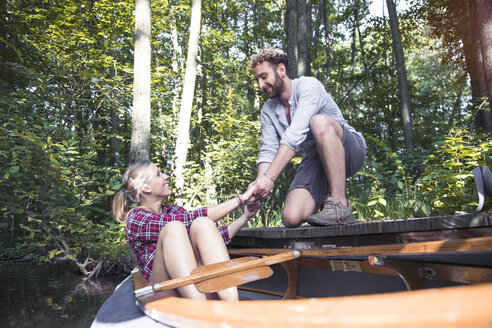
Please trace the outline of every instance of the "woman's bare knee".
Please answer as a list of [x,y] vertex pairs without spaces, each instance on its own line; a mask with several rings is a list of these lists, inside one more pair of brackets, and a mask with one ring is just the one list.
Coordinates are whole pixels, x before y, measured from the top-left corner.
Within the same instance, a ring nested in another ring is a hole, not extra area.
[[216,225],[212,220],[207,217],[197,217],[193,222],[190,227],[190,238],[193,239],[202,234],[211,232],[212,231],[218,230]]
[[187,235],[187,232],[186,227],[182,222],[178,221],[173,221],[166,223],[166,224],[161,230],[159,234],[159,240],[163,239],[164,238],[171,238],[175,237],[180,238],[185,235]]

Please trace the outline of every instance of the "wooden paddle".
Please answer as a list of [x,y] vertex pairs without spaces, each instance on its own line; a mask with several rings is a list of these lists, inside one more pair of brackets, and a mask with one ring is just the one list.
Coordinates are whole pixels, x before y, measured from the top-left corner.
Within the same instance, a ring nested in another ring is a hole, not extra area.
[[138,298],[145,295],[184,286],[194,283],[199,291],[205,293],[213,292],[271,276],[273,272],[269,266],[278,263],[284,262],[298,258],[300,255],[300,251],[291,251],[271,256],[259,258],[255,257],[243,257],[200,267],[193,270],[189,276],[173,279],[135,290],[135,296]]

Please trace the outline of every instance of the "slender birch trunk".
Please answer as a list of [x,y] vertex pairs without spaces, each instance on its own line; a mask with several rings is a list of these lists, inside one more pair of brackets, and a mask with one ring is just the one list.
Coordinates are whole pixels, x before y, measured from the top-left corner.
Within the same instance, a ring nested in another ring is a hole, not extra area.
[[183,190],[184,186],[184,166],[186,162],[187,152],[189,146],[190,124],[194,94],[196,75],[198,50],[199,46],[201,11],[201,0],[193,0],[192,5],[192,11],[190,29],[190,35],[187,55],[186,68],[179,120],[177,130],[175,173],[176,175],[176,186],[178,190]]
[[132,119],[132,132],[131,137],[130,160],[132,163],[138,161],[149,159],[150,139],[150,119],[151,105],[150,101],[151,83],[150,65],[151,63],[151,17],[150,0],[136,0],[135,15],[135,43],[134,66],[133,106]]

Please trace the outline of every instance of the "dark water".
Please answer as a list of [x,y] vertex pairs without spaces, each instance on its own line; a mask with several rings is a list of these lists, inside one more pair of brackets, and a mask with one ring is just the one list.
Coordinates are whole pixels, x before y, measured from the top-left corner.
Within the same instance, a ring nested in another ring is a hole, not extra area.
[[9,264],[0,264],[0,327],[37,327],[42,328],[56,327],[62,328],[66,327],[75,328],[90,327],[99,308],[112,293],[119,282],[123,280],[125,276],[104,277],[93,281],[86,280],[83,275],[78,274],[72,267],[65,265],[51,265],[47,264],[39,265],[29,262]]

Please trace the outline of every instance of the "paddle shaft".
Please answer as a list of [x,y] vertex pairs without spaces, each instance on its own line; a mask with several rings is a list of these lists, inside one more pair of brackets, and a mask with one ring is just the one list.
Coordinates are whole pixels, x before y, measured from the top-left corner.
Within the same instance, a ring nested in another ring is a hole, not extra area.
[[[190,275],[186,277],[178,278],[154,284],[153,287],[154,291],[162,291],[176,288],[209,279],[214,278],[233,273],[267,265],[271,265],[282,262],[288,261],[297,258],[299,254],[295,252],[288,252],[272,256],[260,258],[244,263],[242,263],[228,267],[226,262],[224,262],[224,267],[215,269],[208,272],[204,272]],[[206,268],[207,267],[203,267],[202,270]]]
[[199,273],[192,274],[188,276],[161,282],[135,291],[135,295],[138,297],[154,292],[158,292],[197,283],[205,280],[219,277],[243,271],[275,264],[292,260],[300,256],[300,251],[293,251],[256,259],[246,262],[229,265],[227,264],[234,260],[223,262],[223,266],[217,267],[217,263],[210,266],[215,266],[208,271],[206,266],[201,267]]

